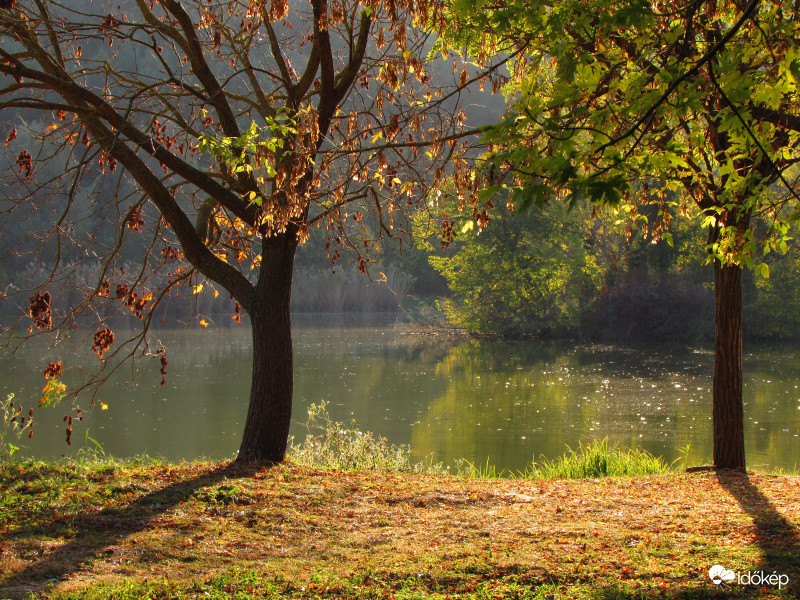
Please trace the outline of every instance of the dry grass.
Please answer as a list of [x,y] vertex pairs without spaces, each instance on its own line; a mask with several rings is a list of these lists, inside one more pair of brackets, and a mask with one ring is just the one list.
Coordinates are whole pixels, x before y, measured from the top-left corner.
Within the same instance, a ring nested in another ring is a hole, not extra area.
[[485,480],[379,472],[320,471],[287,463],[271,469],[244,469],[211,463],[176,465],[82,467],[76,466],[5,466],[0,473],[0,597],[23,598],[30,592],[46,597],[153,598],[235,597],[242,598],[564,598],[717,597],[721,592],[708,580],[708,568],[719,563],[737,572],[758,570],[788,574],[791,583],[785,589],[730,586],[726,597],[791,598],[800,591],[800,477],[702,473],[588,480],[523,481]]

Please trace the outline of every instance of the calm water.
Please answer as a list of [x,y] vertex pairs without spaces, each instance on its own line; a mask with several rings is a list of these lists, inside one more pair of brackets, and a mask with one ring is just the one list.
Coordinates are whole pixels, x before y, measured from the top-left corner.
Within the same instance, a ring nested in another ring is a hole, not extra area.
[[[332,418],[380,434],[394,443],[410,444],[414,458],[450,462],[458,457],[511,470],[523,469],[534,456],[555,457],[582,441],[605,437],[626,447],[644,448],[673,461],[688,444],[692,461],[711,462],[711,395],[712,354],[706,350],[550,345],[488,341],[443,340],[434,336],[408,335],[384,321],[295,318],[295,401],[293,434],[302,440],[307,405],[327,399]],[[251,355],[248,329],[244,326],[221,331],[190,329],[155,332],[170,352],[167,384],[161,388],[158,361],[145,359],[134,374],[129,368],[100,391],[97,400],[108,405],[108,410],[91,409],[82,423],[75,423],[71,448],[64,443],[63,407],[38,410],[35,438],[25,441],[25,455],[48,458],[75,454],[86,442],[87,431],[110,455],[125,457],[145,453],[174,460],[208,457],[219,459],[232,456],[238,447],[248,398]],[[748,354],[745,361],[746,445],[749,466],[800,467],[800,350],[784,350]],[[42,370],[55,357],[42,346],[30,346],[0,360],[0,394],[13,392],[26,408],[36,403],[43,383]],[[92,360],[91,351],[56,354],[66,365]]]

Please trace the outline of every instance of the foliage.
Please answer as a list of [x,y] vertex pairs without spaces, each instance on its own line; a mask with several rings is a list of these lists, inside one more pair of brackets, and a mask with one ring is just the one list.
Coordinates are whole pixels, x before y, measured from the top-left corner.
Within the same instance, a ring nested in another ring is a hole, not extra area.
[[576,209],[569,215],[563,206],[553,206],[546,209],[534,209],[520,218],[501,208],[491,213],[495,217],[491,225],[481,230],[473,227],[469,214],[457,221],[458,243],[451,252],[429,258],[430,262],[447,280],[454,297],[440,302],[440,306],[452,324],[474,333],[495,333],[510,337],[530,335],[551,335],[568,331],[577,325],[580,315],[591,304],[599,289],[602,278],[601,269],[587,249],[587,242],[591,234],[585,219],[577,215],[583,211]]
[[654,273],[641,268],[620,274],[612,286],[606,287],[592,310],[583,317],[583,332],[592,339],[618,342],[635,341],[662,343],[704,345],[714,340],[714,304],[713,293],[708,287],[695,283],[687,273]]
[[753,303],[745,309],[748,316],[748,334],[754,337],[769,341],[785,338],[796,339],[800,336],[800,251],[794,246],[784,255],[770,261],[770,275],[768,279],[758,278],[754,283]]
[[[800,161],[800,68],[796,31],[800,16],[781,2],[752,0],[742,7],[734,2],[636,3],[601,0],[557,3],[513,1],[488,8],[469,0],[456,0],[451,5],[458,26],[451,42],[473,52],[517,51],[519,55],[508,93],[511,104],[507,117],[486,135],[489,192],[502,194],[518,208],[544,204],[556,196],[572,205],[587,197],[598,203],[626,206],[635,222],[642,220],[641,208],[658,210],[659,219],[647,230],[659,240],[674,211],[695,211],[709,232],[706,248],[715,267],[715,369],[713,394],[715,466],[744,469],[743,423],[741,271],[745,266],[768,278],[769,265],[755,260],[758,253],[787,252],[791,222],[799,215],[795,180],[790,182],[788,168]],[[769,233],[756,243],[755,227],[762,219]]]
[[287,454],[296,462],[312,466],[349,471],[372,470],[379,469],[401,471],[411,471],[415,470],[410,461],[410,447],[390,445],[384,437],[377,437],[371,432],[363,432],[355,428],[355,423],[349,428],[342,423],[332,421],[327,410],[327,402],[323,400],[318,404],[311,404],[308,409],[308,415],[305,426],[309,433],[300,445],[291,444]]
[[5,400],[0,401],[0,411],[2,415],[3,422],[0,428],[0,463],[13,457],[20,448],[10,441],[11,436],[15,436],[19,441],[24,433],[30,438],[33,433],[33,426],[34,424],[32,408],[29,414],[23,414],[23,410],[21,406],[14,404],[14,394],[8,394]]
[[[354,253],[353,265],[364,275],[387,239],[407,234],[407,213],[421,206],[448,176],[460,179],[462,199],[472,200],[478,185],[469,179],[465,138],[473,135],[457,97],[474,83],[502,79],[494,64],[468,75],[466,60],[453,56],[454,72],[444,75],[424,60],[430,35],[446,29],[442,2],[355,0],[263,3],[252,0],[95,2],[87,10],[68,4],[19,0],[0,7],[0,72],[7,77],[0,94],[0,110],[13,121],[4,143],[13,178],[1,198],[3,218],[12,224],[33,214],[31,235],[18,237],[11,226],[0,231],[17,253],[35,257],[35,278],[11,284],[2,292],[3,312],[19,315],[3,332],[6,338],[52,335],[60,343],[72,334],[91,342],[100,362],[69,395],[96,390],[127,358],[156,357],[165,376],[168,354],[145,335],[159,307],[199,295],[204,288],[233,303],[232,318],[238,323],[248,313],[256,342],[263,343],[253,364],[251,403],[239,458],[243,460],[282,460],[286,449],[292,393],[289,305],[295,252],[315,228],[324,231],[327,264],[335,266],[347,249]],[[142,333],[129,340],[116,339],[106,321],[116,314],[129,312],[142,322]],[[268,413],[282,418],[253,422]]]
[[[777,212],[781,202],[791,198],[783,170],[798,160],[792,111],[799,107],[795,62],[798,52],[792,37],[796,19],[778,2],[751,2],[742,11],[734,2],[690,3],[682,6],[597,0],[589,3],[565,2],[551,9],[541,2],[512,2],[479,11],[473,2],[453,2],[453,11],[462,26],[453,43],[492,50],[516,48],[523,54],[507,91],[512,101],[510,114],[486,137],[493,147],[488,159],[498,173],[506,173],[495,186],[520,207],[544,203],[554,194],[574,203],[585,197],[614,205],[624,202],[635,208],[656,206],[663,217],[649,228],[657,239],[670,217],[664,210],[672,203],[693,203],[705,217],[704,226],[716,229],[708,249],[721,263],[754,266],[755,243],[750,218],[765,217],[771,234],[761,241],[763,251],[785,251],[789,224]],[[783,191],[768,186],[777,181],[785,185]]]
[[[589,210],[579,207],[569,210],[557,203],[542,208],[533,207],[523,215],[514,216],[503,209],[492,210],[493,222],[479,233],[469,227],[468,214],[457,222],[456,242],[449,251],[435,253],[429,260],[447,278],[452,297],[438,302],[452,324],[475,333],[491,333],[511,337],[525,335],[579,336],[603,340],[706,342],[713,333],[713,297],[706,282],[709,270],[700,247],[695,243],[702,235],[697,221],[676,215],[662,234],[669,235],[672,244],[647,238],[641,229],[632,230],[623,209]],[[659,218],[653,214],[645,223]]]

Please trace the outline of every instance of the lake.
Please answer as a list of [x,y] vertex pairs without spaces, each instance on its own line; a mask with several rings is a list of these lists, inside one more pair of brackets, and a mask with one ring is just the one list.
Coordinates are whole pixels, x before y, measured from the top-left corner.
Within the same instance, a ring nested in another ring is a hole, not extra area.
[[[513,471],[524,469],[534,456],[553,458],[594,438],[648,450],[672,462],[688,445],[692,462],[711,463],[711,391],[713,353],[708,349],[561,344],[460,339],[445,336],[410,334],[391,317],[294,317],[295,383],[293,436],[300,440],[307,434],[303,426],[309,404],[326,400],[332,418],[387,438],[391,443],[411,445],[413,459],[452,462],[460,458]],[[174,461],[202,457],[221,459],[233,456],[238,447],[248,402],[251,344],[247,325],[220,330],[193,328],[152,332],[168,349],[168,378],[163,388],[157,359],[143,359],[135,372],[129,367],[102,388],[96,399],[108,405],[107,411],[97,405],[73,426],[72,446],[65,445],[64,408],[37,409],[35,437],[22,440],[23,455],[44,458],[74,456],[81,448],[95,446],[86,437],[94,438],[109,455],[126,458],[144,453]],[[745,354],[745,442],[749,467],[790,469],[800,466],[800,356],[797,349],[771,349]],[[72,361],[96,361],[88,348],[75,353],[48,354],[45,346],[30,344],[14,354],[0,357],[0,394],[14,393],[26,408],[37,403],[44,382],[41,373],[49,361],[59,357],[68,368]],[[77,374],[65,371],[65,381]],[[88,408],[88,397],[79,403]]]

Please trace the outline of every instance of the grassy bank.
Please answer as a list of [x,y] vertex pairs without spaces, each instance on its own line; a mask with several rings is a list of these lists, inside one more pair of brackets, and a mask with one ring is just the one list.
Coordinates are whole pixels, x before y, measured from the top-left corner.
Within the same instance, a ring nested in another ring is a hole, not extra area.
[[[669,473],[649,476],[564,480],[487,480],[385,471],[343,472],[287,463],[271,469],[241,469],[221,463],[162,464],[133,462],[77,465],[7,464],[0,468],[0,598],[46,597],[51,598],[395,598],[399,599],[492,598],[792,598],[800,592],[800,477],[728,473]],[[709,580],[708,569],[718,563],[738,573],[758,571],[788,575],[789,583],[781,589],[733,584],[723,591]]]

